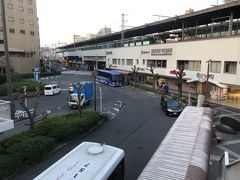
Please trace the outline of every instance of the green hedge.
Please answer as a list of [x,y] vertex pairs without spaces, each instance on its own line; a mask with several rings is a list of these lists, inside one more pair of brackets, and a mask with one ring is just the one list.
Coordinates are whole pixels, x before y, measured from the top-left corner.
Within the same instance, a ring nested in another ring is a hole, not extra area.
[[77,110],[76,112],[66,115],[59,117],[53,117],[49,118],[42,122],[37,125],[37,134],[42,135],[53,138],[58,142],[62,142],[66,141],[86,132],[92,127],[96,125],[96,124],[104,117],[94,112],[82,112],[82,116],[80,117],[79,113]]
[[[32,80],[27,79],[23,79],[16,82],[13,82],[13,91],[14,93],[18,91],[19,88],[23,86],[27,86],[27,92],[32,92],[36,90],[36,87],[37,83]],[[6,96],[7,94],[7,83],[3,83],[5,84],[0,85],[0,96]]]
[[0,175],[0,179],[2,179],[14,173],[18,172],[27,165],[31,163],[35,162],[41,159],[50,151],[55,147],[55,143],[53,138],[43,137],[40,136],[32,137],[27,136],[29,137],[25,139],[20,142],[14,144],[6,149],[6,153],[1,153],[0,156],[0,170],[1,168]]

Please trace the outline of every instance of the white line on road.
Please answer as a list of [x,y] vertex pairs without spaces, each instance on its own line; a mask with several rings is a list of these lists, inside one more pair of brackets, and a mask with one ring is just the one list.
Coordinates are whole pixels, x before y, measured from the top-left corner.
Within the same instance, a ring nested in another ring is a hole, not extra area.
[[220,145],[217,145],[216,147],[224,151],[225,152],[226,151],[233,156],[234,156],[239,159],[240,159],[240,155],[234,152],[227,148]]
[[118,112],[117,113],[119,112],[119,109],[115,108],[112,109]]

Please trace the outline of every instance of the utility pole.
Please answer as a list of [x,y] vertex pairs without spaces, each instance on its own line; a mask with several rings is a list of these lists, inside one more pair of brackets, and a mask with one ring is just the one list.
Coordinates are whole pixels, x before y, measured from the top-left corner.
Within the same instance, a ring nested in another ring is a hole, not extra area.
[[209,93],[209,71],[210,67],[209,66],[209,62],[210,64],[212,60],[211,59],[207,61],[207,73],[206,86],[206,90],[205,101],[205,105],[207,105],[207,100]]
[[13,99],[13,91],[11,75],[10,66],[9,58],[8,43],[7,32],[6,21],[5,8],[5,4],[4,0],[1,0],[1,5],[2,27],[3,31],[4,49],[4,54],[6,61],[6,68],[7,86],[8,100],[10,101],[11,113],[11,119],[15,120],[15,111]]
[[121,31],[121,46],[123,46],[124,34],[124,29],[125,25],[124,27],[125,19],[125,14],[122,14],[122,23],[121,28],[122,26]]

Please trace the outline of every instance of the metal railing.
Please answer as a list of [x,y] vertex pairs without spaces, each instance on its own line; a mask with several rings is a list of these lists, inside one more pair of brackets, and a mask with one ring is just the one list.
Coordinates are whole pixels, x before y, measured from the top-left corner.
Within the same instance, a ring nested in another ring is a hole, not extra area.
[[8,101],[0,100],[0,120],[10,120],[11,118],[11,112],[10,105],[10,101]]

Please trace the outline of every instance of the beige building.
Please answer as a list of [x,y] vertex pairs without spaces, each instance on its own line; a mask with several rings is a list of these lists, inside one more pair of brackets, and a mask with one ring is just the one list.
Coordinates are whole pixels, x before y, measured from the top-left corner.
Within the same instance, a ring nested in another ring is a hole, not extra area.
[[[36,0],[5,0],[5,7],[6,19],[8,42],[9,52],[11,69],[16,73],[24,74],[31,73],[33,67],[39,67],[40,57],[39,50],[40,52],[39,28],[38,23],[36,3]],[[5,61],[3,58],[4,54],[4,42],[3,38],[2,21],[0,24],[0,54],[1,58],[0,63],[0,74],[4,74],[6,72]]]

